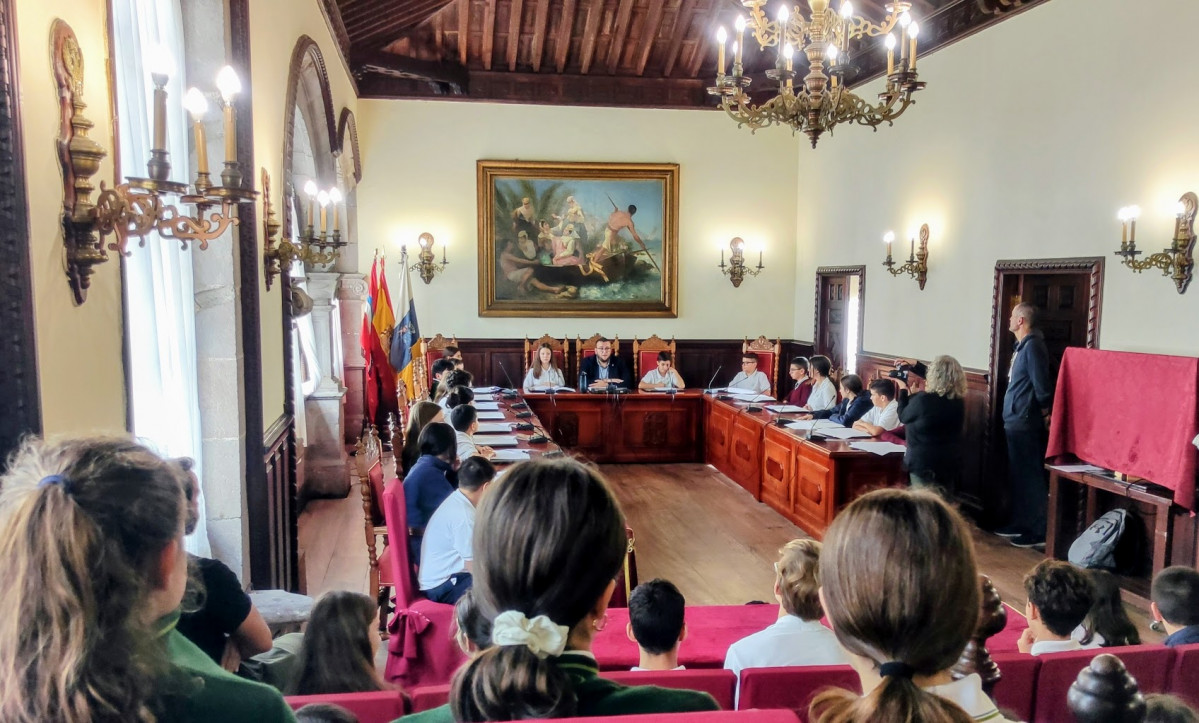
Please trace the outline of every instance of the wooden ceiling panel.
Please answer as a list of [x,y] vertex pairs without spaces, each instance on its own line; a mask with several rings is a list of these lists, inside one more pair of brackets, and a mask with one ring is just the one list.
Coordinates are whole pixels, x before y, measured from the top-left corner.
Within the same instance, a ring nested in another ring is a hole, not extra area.
[[[712,107],[713,99],[704,92],[716,73],[715,29],[723,24],[730,29],[741,7],[737,0],[327,0],[336,4],[350,42],[350,64],[363,97],[428,97],[459,93],[466,99],[567,104],[672,107]],[[921,56],[1045,0],[909,0],[921,25]],[[863,38],[850,46],[850,60],[857,71],[847,78],[852,86],[879,76],[886,64],[881,38]],[[775,49],[761,50],[751,39],[745,50],[745,66],[755,89],[770,90],[763,73],[773,65]],[[884,19],[887,0],[853,0],[857,13],[876,22]],[[808,14],[807,0],[790,0]]]

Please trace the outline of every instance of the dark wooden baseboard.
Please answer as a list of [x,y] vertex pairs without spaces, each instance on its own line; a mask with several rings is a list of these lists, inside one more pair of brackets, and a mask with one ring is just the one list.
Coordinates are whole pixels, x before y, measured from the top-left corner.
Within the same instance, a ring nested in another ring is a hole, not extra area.
[[264,435],[263,444],[264,453],[262,462],[265,469],[265,488],[247,496],[252,499],[261,499],[264,505],[251,505],[248,510],[249,519],[250,551],[258,558],[258,565],[266,570],[265,575],[255,576],[253,582],[255,588],[297,591],[300,584],[297,549],[298,535],[296,520],[296,469],[297,461],[294,417],[285,414],[275,421]]

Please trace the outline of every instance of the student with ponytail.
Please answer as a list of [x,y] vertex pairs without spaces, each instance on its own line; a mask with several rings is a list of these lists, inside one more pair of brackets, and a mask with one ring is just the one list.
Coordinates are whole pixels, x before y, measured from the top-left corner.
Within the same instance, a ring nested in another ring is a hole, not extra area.
[[970,530],[961,517],[932,491],[887,489],[865,494],[840,512],[826,533],[820,558],[821,598],[834,632],[858,672],[864,693],[861,697],[843,689],[821,693],[811,704],[808,718],[816,723],[865,723],[869,721],[919,721],[923,723],[967,723],[984,720],[997,723],[1006,721],[983,691],[977,673],[955,681],[949,672],[976,628],[981,594]]
[[610,489],[596,471],[570,459],[533,461],[515,465],[483,500],[474,529],[474,579],[472,595],[479,615],[490,622],[490,641],[453,676],[449,705],[404,718],[414,723],[442,723],[717,710],[716,702],[706,693],[649,687],[627,687],[598,677],[598,664],[590,650],[594,634],[606,624],[606,612],[627,547],[624,517]]
[[294,721],[278,691],[234,677],[174,629],[187,579],[187,558],[182,544],[186,515],[183,470],[129,439],[85,438],[54,442],[30,441],[13,457],[0,485],[0,611],[0,718],[7,723],[86,723],[219,720],[223,723]]

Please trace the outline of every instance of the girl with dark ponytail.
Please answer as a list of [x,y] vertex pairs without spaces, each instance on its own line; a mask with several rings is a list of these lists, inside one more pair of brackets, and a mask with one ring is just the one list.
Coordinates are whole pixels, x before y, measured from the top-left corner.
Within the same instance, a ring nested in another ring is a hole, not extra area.
[[598,663],[590,651],[593,635],[606,624],[606,610],[627,550],[624,517],[608,486],[596,471],[571,459],[531,461],[514,466],[485,496],[475,521],[473,597],[480,616],[490,622],[490,637],[483,649],[454,675],[449,705],[406,718],[413,722],[486,721],[717,710],[715,700],[705,693],[649,687],[626,687],[598,677]]
[[820,557],[821,599],[835,633],[859,675],[864,695],[860,697],[846,690],[831,690],[820,695],[810,704],[809,719],[817,723],[865,723],[877,721],[918,721],[922,723],[969,723],[976,720],[1006,721],[982,690],[978,674],[953,681],[950,671],[977,626],[981,594],[971,535],[962,517],[931,491],[886,489],[862,496],[839,513],[828,530]]

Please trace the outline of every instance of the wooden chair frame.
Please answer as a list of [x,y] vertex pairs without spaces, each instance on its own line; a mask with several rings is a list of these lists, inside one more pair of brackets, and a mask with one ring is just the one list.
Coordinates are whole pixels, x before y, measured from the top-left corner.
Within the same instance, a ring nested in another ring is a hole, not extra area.
[[[382,499],[376,500],[371,483],[370,476],[372,469],[378,466],[382,475],[382,445],[377,432],[373,425],[368,425],[356,446],[356,463],[360,492],[363,500],[364,532],[369,562],[369,593],[377,601],[380,608],[381,632],[385,632],[388,599],[390,596],[380,581],[379,543],[381,539],[384,549],[388,543],[386,526],[382,514]],[[377,525],[372,513],[376,509],[381,513]]]
[[527,374],[532,365],[532,355],[535,350],[539,349],[542,344],[548,344],[553,351],[561,354],[561,369],[564,379],[569,379],[567,366],[569,362],[569,341],[567,336],[560,339],[553,337],[547,333],[535,340],[530,340],[527,336],[524,340],[524,348],[522,377]]
[[759,363],[759,370],[764,372],[770,381],[772,391],[778,388],[778,372],[781,361],[781,339],[777,339],[773,344],[763,334],[751,342],[747,336],[743,342],[742,353],[752,352],[757,353],[760,359],[762,353],[774,353],[774,363],[767,369],[762,369],[763,364]]
[[668,343],[655,334],[640,343],[635,335],[632,346],[634,374],[638,382],[648,370],[642,368],[642,361],[641,357],[643,352],[653,352],[670,351],[674,364],[677,368],[677,360],[676,341],[674,337]]
[[429,339],[423,339],[420,348],[420,358],[416,367],[418,378],[416,384],[419,390],[423,390],[426,399],[431,389],[431,362],[429,358],[430,353],[441,352],[448,346],[460,346],[455,334],[448,339],[439,333]]
[[586,340],[576,337],[576,348],[574,373],[578,375],[583,360],[585,351],[591,351],[594,355],[594,350],[597,343],[602,338],[610,338],[612,343],[614,355],[619,355],[620,351],[620,342],[619,335],[607,337],[599,333],[595,333]]

